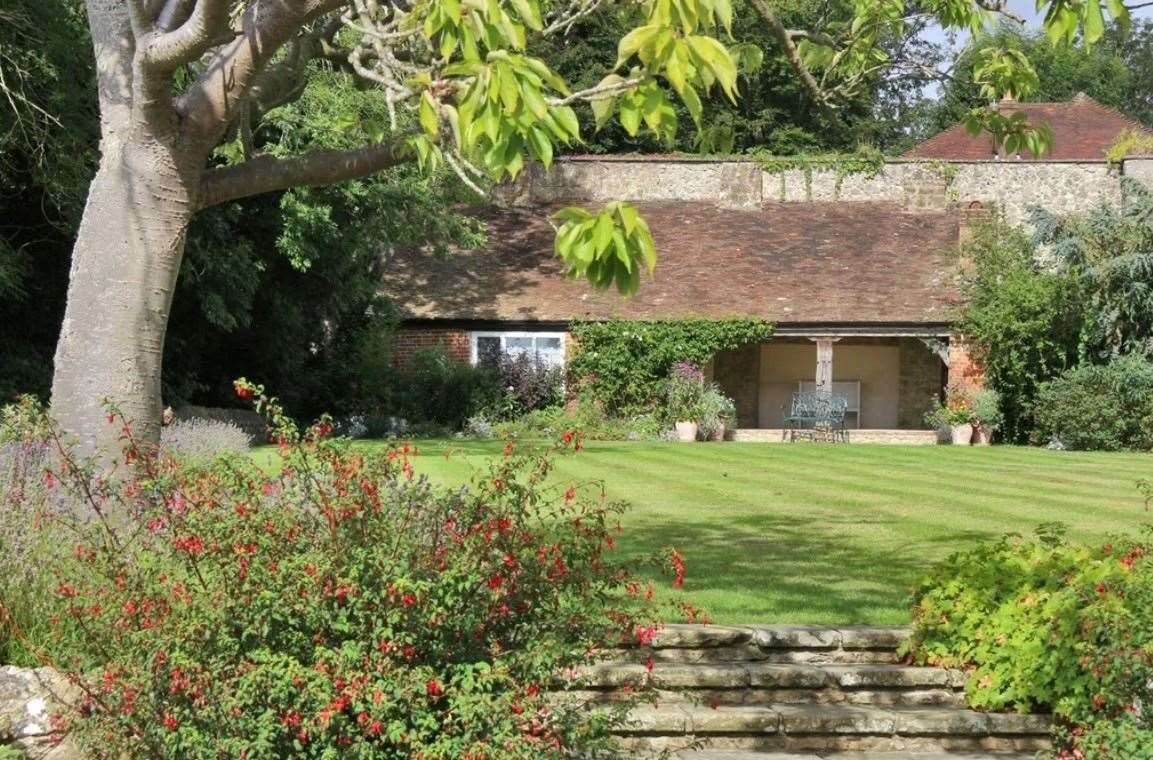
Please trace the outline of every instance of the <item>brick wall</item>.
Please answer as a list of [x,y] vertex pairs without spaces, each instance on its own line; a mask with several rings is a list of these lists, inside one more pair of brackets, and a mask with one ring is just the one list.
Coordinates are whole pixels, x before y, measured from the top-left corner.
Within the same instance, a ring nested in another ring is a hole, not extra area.
[[422,348],[441,346],[454,358],[464,363],[470,362],[471,350],[469,331],[457,329],[416,327],[404,327],[399,330],[395,339],[393,353],[393,362],[399,366],[407,365],[416,351]]
[[950,387],[971,391],[982,389],[984,385],[984,369],[973,355],[971,347],[962,336],[953,335],[949,344],[949,367],[948,374]]

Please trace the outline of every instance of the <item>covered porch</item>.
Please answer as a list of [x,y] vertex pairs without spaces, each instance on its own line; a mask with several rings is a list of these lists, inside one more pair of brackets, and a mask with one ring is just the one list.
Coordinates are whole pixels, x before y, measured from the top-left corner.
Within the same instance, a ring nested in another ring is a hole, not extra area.
[[785,441],[786,422],[794,392],[826,392],[846,399],[845,438],[851,442],[937,443],[937,431],[928,428],[923,417],[940,401],[949,382],[950,336],[944,328],[860,329],[861,328],[779,329],[771,342],[748,345],[716,355],[707,372],[735,402],[738,419],[737,440]]

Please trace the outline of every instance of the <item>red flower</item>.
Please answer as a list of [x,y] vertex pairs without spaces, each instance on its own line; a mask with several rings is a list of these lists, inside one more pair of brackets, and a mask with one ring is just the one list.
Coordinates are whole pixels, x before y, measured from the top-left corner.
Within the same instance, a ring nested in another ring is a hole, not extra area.
[[416,604],[417,600],[415,596],[411,593],[407,593],[402,596],[402,603],[406,606],[412,606]]
[[174,716],[169,713],[165,713],[162,722],[163,727],[171,732],[177,729],[179,725],[179,721]]
[[443,690],[442,688],[436,679],[430,679],[426,684],[426,692],[429,697],[437,698],[443,695]]
[[243,400],[247,400],[253,398],[253,390],[247,386],[244,382],[238,380],[234,382],[234,389],[237,397]]
[[571,486],[565,491],[564,498],[566,503],[573,501],[575,497],[575,489]]
[[671,557],[671,564],[675,574],[674,580],[672,586],[675,588],[680,588],[684,586],[685,570],[685,565],[683,557],[677,550],[673,550]]
[[514,442],[508,441],[505,446],[503,453],[504,457],[508,457],[511,456],[514,450],[515,446]]
[[539,695],[540,691],[540,687],[535,683],[533,683],[528,686],[526,690],[526,694],[530,697],[535,697]]

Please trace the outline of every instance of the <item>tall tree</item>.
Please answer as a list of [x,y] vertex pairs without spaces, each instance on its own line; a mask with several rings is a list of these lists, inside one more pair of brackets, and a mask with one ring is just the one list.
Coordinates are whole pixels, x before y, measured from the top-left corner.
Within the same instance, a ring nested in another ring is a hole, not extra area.
[[[543,6],[532,0],[434,0],[389,4],[373,0],[86,0],[95,58],[101,119],[101,155],[73,251],[66,309],[55,361],[53,408],[61,423],[90,447],[114,441],[115,433],[103,420],[102,400],[114,398],[146,439],[158,435],[162,357],[166,328],[190,220],[199,209],[259,193],[340,182],[416,161],[423,169],[447,162],[467,185],[482,172],[495,180],[518,172],[528,158],[549,163],[558,147],[579,139],[579,124],[571,105],[591,101],[600,124],[616,113],[630,134],[644,127],[667,138],[675,130],[676,112],[658,81],[666,81],[695,120],[702,114],[701,96],[715,85],[735,100],[737,66],[734,54],[714,37],[732,27],[729,0],[651,0],[631,7],[638,24],[618,44],[617,70],[590,89],[575,91],[531,50],[541,36],[564,33],[575,21],[601,8],[597,0]],[[902,31],[911,15],[928,12],[948,27],[980,28],[989,10],[1004,11],[991,0],[938,0],[908,8],[903,0],[853,5],[854,16],[817,31],[788,29],[769,0],[754,0],[757,10],[781,43],[783,53],[822,112],[834,117],[837,101],[887,65],[883,42]],[[255,154],[252,137],[278,108],[298,96],[308,78],[326,65],[379,88],[391,116],[389,123],[350,125],[364,137],[359,147],[285,155]],[[615,204],[596,214],[573,210],[563,215],[556,248],[573,274],[630,291],[656,256],[646,227],[630,206]],[[1099,1],[1047,3],[1047,25],[1066,40],[1083,27],[1088,43],[1099,38],[1105,17]],[[1126,15],[1120,0],[1105,0],[1113,17]],[[1002,65],[990,87],[1011,84]]]

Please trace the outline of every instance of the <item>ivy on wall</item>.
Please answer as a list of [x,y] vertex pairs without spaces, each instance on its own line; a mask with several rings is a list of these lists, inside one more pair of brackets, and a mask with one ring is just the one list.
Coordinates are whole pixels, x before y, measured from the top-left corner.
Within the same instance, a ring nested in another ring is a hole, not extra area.
[[814,171],[834,172],[835,176],[834,197],[839,198],[841,186],[844,178],[850,175],[861,175],[868,178],[876,177],[885,168],[885,159],[882,153],[873,149],[863,148],[854,153],[844,153],[809,155],[803,154],[784,156],[778,156],[755,152],[751,154],[766,173],[779,175],[780,179],[780,200],[784,202],[786,193],[786,173],[790,171],[801,171],[805,187],[806,200],[812,200],[812,184]]
[[718,352],[769,339],[773,332],[773,325],[763,319],[685,320],[636,321],[620,320],[580,322],[570,326],[576,345],[569,363],[570,371],[584,393],[588,393],[611,414],[628,414],[651,409],[663,398],[670,369],[675,362],[687,361],[703,366]]

